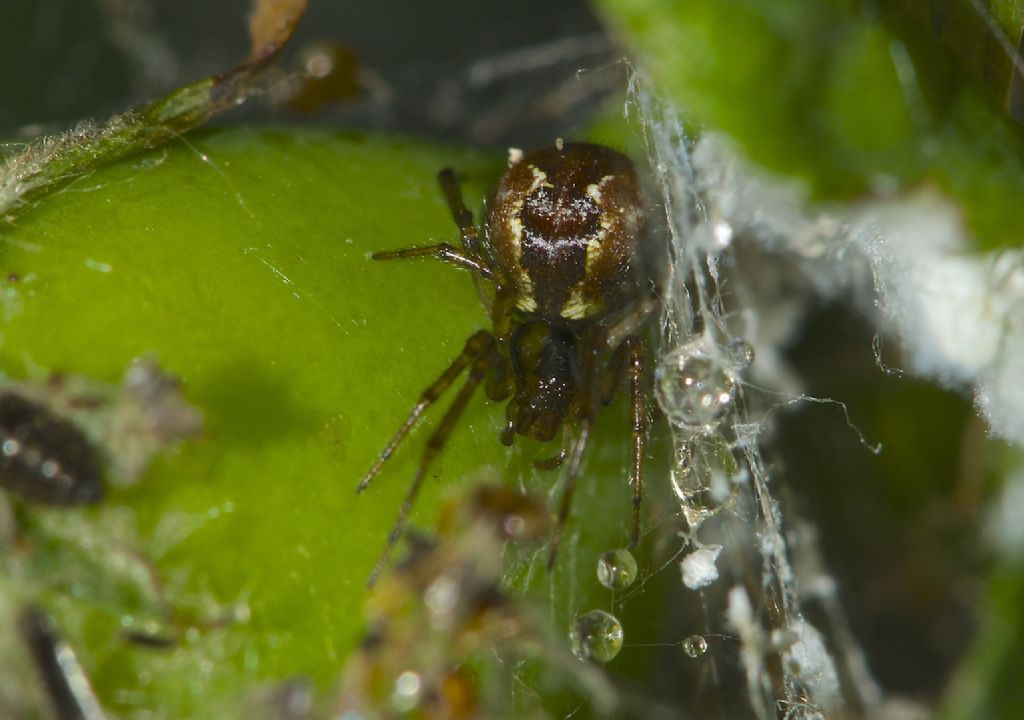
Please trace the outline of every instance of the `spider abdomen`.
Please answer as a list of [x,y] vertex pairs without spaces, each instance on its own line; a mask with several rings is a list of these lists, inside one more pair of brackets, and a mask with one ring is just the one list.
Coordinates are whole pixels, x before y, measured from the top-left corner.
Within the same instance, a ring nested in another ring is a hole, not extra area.
[[553,320],[597,320],[628,305],[637,296],[634,261],[644,229],[642,206],[636,174],[630,159],[604,146],[580,143],[549,146],[526,154],[513,164],[501,179],[488,204],[485,225],[488,250],[493,262],[512,285],[513,306],[522,312]]

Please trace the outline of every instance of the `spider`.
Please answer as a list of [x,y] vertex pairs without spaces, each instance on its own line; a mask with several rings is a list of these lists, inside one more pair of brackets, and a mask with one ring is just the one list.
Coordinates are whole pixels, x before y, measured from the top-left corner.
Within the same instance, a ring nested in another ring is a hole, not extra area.
[[397,543],[432,462],[440,454],[475,390],[482,384],[491,401],[506,401],[506,423],[499,440],[510,446],[517,434],[547,443],[562,429],[563,445],[557,456],[536,463],[548,469],[569,463],[547,565],[553,567],[597,410],[610,402],[623,378],[628,376],[631,397],[632,449],[628,478],[633,490],[631,547],[639,538],[647,423],[645,342],[636,332],[655,306],[656,279],[639,180],[630,159],[616,151],[596,144],[558,142],[525,154],[511,150],[509,166],[485,204],[482,236],[465,204],[453,169],[445,168],[437,178],[462,239],[460,248],[446,242],[372,254],[374,260],[432,257],[472,272],[494,327],[474,333],[454,361],[427,387],[407,418],[358,485],[357,491],[364,491],[428,408],[434,405],[464,371],[468,376],[427,443],[389,538],[368,582],[372,586]]

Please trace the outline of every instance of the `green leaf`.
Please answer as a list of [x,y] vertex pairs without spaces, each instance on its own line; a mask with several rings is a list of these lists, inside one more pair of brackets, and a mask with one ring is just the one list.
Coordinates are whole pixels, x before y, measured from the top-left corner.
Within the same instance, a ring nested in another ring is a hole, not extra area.
[[[206,633],[191,655],[215,662],[204,683],[163,674],[149,686],[133,670],[162,661],[159,651],[129,648],[114,638],[86,651],[102,670],[93,680],[110,701],[138,690],[170,717],[193,716],[210,700],[210,687],[241,693],[241,679],[279,678],[302,672],[325,686],[360,638],[364,584],[403,496],[417,456],[418,436],[363,496],[355,496],[355,484],[426,385],[485,319],[468,275],[433,262],[372,263],[369,251],[452,237],[453,227],[433,177],[445,163],[471,168],[479,158],[447,149],[327,132],[236,131],[196,137],[153,155],[100,172],[41,205],[5,233],[1,275],[9,280],[1,360],[5,371],[19,378],[39,368],[116,381],[134,357],[152,355],[183,380],[186,396],[207,415],[205,436],[159,466],[139,487],[112,493],[108,505],[134,511],[142,553],[162,525],[178,538],[156,558],[161,573],[180,580],[170,600],[210,595],[220,603],[248,602],[252,622]],[[497,446],[498,408],[474,403],[437,472],[453,479],[501,461]],[[445,485],[433,482],[425,490],[416,514],[429,524]],[[108,508],[82,511],[100,529]]]
[[[19,561],[9,590],[22,602],[43,601],[77,650],[105,705],[122,716],[157,707],[163,717],[230,716],[257,685],[302,674],[326,690],[362,637],[364,586],[413,474],[427,430],[416,431],[369,489],[357,497],[354,486],[428,384],[461,349],[466,337],[489,322],[468,274],[430,259],[373,263],[370,252],[456,238],[457,234],[434,177],[447,164],[465,174],[469,207],[479,207],[483,189],[500,173],[501,160],[461,150],[331,131],[230,130],[191,136],[166,148],[94,173],[27,211],[5,232],[0,265],[5,300],[0,365],[11,377],[39,379],[54,371],[116,383],[134,357],[151,356],[182,380],[185,397],[205,414],[205,436],[164,457],[137,487],[112,490],[103,506],[81,510],[25,510],[32,551]],[[623,462],[628,455],[627,410],[616,404],[602,416],[555,575],[543,573],[544,553],[530,559],[557,633],[566,630],[571,614],[611,603],[593,575],[598,554],[626,541],[630,512]],[[536,473],[529,465],[534,454],[552,455],[553,447],[508,451],[496,442],[504,409],[479,395],[471,404],[423,491],[412,522],[430,529],[443,496],[470,481],[505,478],[554,495],[559,473]],[[140,647],[123,640],[120,630],[161,620],[144,568],[151,560],[168,602],[191,630],[169,649]],[[218,628],[203,627],[241,604],[250,616]],[[630,671],[637,673],[646,660],[637,652]],[[140,567],[125,569],[125,553]],[[424,425],[437,423],[440,407]]]

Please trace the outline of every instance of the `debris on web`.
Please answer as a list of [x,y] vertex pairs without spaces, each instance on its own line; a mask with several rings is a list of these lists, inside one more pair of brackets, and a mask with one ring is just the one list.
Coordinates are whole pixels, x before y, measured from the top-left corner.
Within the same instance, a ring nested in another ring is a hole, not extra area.
[[[724,137],[712,131],[688,138],[674,109],[652,94],[642,75],[634,74],[630,105],[643,132],[657,193],[664,209],[667,277],[656,380],[657,400],[670,425],[674,450],[671,480],[684,522],[681,575],[684,586],[699,593],[709,614],[725,615],[739,646],[748,703],[757,717],[813,718],[846,707],[879,708],[892,702],[873,679],[836,596],[835,584],[817,554],[815,529],[781,504],[785,476],[770,472],[761,453],[767,442],[774,409],[805,402],[834,403],[846,414],[845,406],[834,400],[808,397],[782,358],[781,349],[794,338],[813,302],[850,300],[878,330],[874,352],[882,371],[891,374],[905,371],[972,394],[992,433],[1019,444],[1024,438],[1024,253],[1015,248],[979,253],[958,209],[934,187],[842,205],[814,204],[804,183],[754,167]],[[893,337],[901,348],[904,368],[890,369],[881,363],[880,337]],[[1003,512],[994,514],[994,546],[1021,546]],[[867,450],[877,453],[881,448],[864,437],[846,416],[847,424]],[[1005,505],[1016,507],[1014,490],[1008,490]],[[758,257],[757,268],[736,258]],[[707,551],[722,546],[711,564]]]
[[[804,183],[759,169],[740,156],[725,138],[710,131],[692,143],[688,166],[697,186],[690,192],[698,198],[703,228],[694,229],[695,247],[709,247],[708,238],[743,236],[781,264],[780,280],[793,275],[819,300],[851,299],[882,334],[894,337],[903,351],[906,370],[954,389],[969,391],[993,433],[1015,443],[1024,443],[1024,386],[1018,380],[1024,371],[1024,253],[1018,247],[978,253],[958,208],[938,191],[929,187],[841,206],[813,206]],[[758,377],[769,378],[773,386],[796,395],[800,390],[778,359],[778,350],[795,331],[810,298],[791,291],[793,283],[779,282],[780,289],[760,287],[760,297],[770,296],[773,302],[761,304],[756,313],[742,311],[744,321],[754,322]],[[902,371],[884,366],[879,358],[879,366],[889,374]]]
[[619,700],[616,691],[592,663],[609,661],[622,646],[621,626],[611,614],[597,610],[582,615],[574,626],[573,657],[542,615],[521,599],[511,596],[501,585],[505,541],[529,544],[549,535],[553,521],[544,503],[499,486],[480,484],[442,510],[436,534],[407,534],[408,554],[384,574],[365,602],[368,630],[360,649],[346,661],[337,695],[331,702],[332,717],[396,717],[411,714],[442,718],[475,717],[513,717],[505,691],[523,663],[542,659],[548,674],[563,678],[585,695],[599,714],[613,717]]

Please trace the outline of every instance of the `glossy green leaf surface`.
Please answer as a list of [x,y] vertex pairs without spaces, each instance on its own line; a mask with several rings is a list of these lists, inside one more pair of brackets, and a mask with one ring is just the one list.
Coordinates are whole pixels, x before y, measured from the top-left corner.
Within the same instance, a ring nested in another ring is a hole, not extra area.
[[[500,173],[501,162],[463,151],[327,131],[236,130],[199,134],[91,175],[22,214],[15,226],[4,228],[0,267],[5,293],[0,364],[9,377],[40,379],[57,371],[116,383],[134,357],[151,356],[182,380],[185,397],[205,413],[205,435],[161,458],[136,488],[112,489],[106,502],[94,510],[27,510],[34,549],[23,562],[34,582],[17,590],[22,601],[43,601],[76,647],[105,705],[124,716],[159,708],[160,718],[235,712],[258,685],[301,674],[327,689],[361,638],[365,582],[401,503],[428,430],[420,428],[363,495],[353,488],[426,386],[462,348],[463,340],[489,322],[468,274],[433,260],[373,262],[370,252],[458,237],[434,178],[445,164],[465,172],[469,205],[477,209],[483,189]],[[621,478],[627,448],[624,409],[600,433],[583,482],[572,530],[557,577],[575,584],[573,593],[560,595],[548,613],[557,625],[587,602],[609,602],[591,575],[598,554],[623,541],[628,523],[628,490]],[[471,404],[419,500],[413,522],[428,529],[445,494],[473,479],[521,479],[540,492],[553,492],[558,473],[536,474],[525,455],[497,444],[504,409],[479,395]],[[129,593],[118,595],[102,577],[117,563],[109,548],[125,548],[153,565],[168,601],[192,629],[169,648],[138,647],[118,632],[133,614],[153,618]],[[206,627],[238,605],[243,617],[220,627]]]
[[[151,355],[183,380],[186,396],[206,414],[206,436],[164,463],[137,488],[112,494],[110,504],[128,504],[137,515],[141,539],[180,516],[177,538],[157,560],[162,571],[182,575],[180,593],[209,593],[220,602],[247,601],[253,618],[247,626],[223,633],[246,635],[237,649],[227,648],[211,673],[277,678],[300,672],[325,682],[359,638],[363,585],[387,531],[381,520],[397,510],[417,452],[402,453],[372,490],[357,498],[354,486],[431,376],[461,349],[462,339],[486,321],[468,275],[433,262],[372,263],[369,251],[452,236],[452,224],[433,181],[441,163],[465,164],[465,156],[398,143],[322,133],[278,133],[267,131],[200,136],[92,176],[36,208],[4,236],[3,276],[17,275],[3,333],[3,365],[12,376],[43,368],[116,381],[133,357]],[[451,478],[467,472],[473,451],[500,465],[492,439],[498,423],[492,408],[475,405],[439,470]],[[443,486],[426,487],[420,508],[429,523]],[[197,688],[179,713],[198,707],[205,689]],[[169,712],[174,707],[165,696],[158,704]]]
[[[363,496],[355,496],[354,487],[429,381],[461,350],[464,339],[487,321],[468,274],[434,261],[372,262],[370,251],[452,239],[456,229],[436,187],[435,172],[445,164],[480,171],[480,158],[448,149],[328,132],[233,131],[201,135],[87,177],[32,210],[4,232],[1,259],[5,293],[0,361],[6,374],[20,378],[61,371],[116,383],[134,357],[150,355],[182,380],[185,396],[206,415],[206,434],[165,459],[135,488],[113,492],[105,505],[93,510],[51,511],[54,523],[73,516],[98,537],[115,533],[115,519],[128,511],[138,552],[155,561],[169,600],[198,622],[237,602],[247,605],[250,620],[192,634],[172,649],[137,648],[117,637],[118,603],[98,600],[76,584],[40,589],[74,639],[87,640],[81,650],[102,698],[120,712],[157,707],[167,718],[201,714],[216,701],[231,707],[257,682],[302,674],[327,687],[359,639],[364,586],[400,503],[425,436],[420,430]],[[479,399],[468,412],[421,498],[415,518],[429,528],[442,494],[467,475],[500,477],[509,455],[496,441],[502,410]],[[58,562],[42,551],[31,562]]]

